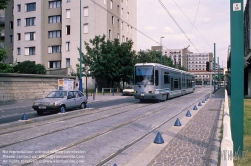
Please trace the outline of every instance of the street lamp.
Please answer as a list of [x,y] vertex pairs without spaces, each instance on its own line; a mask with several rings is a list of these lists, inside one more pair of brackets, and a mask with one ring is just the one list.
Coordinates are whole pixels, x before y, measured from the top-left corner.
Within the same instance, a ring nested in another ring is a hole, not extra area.
[[79,74],[79,91],[83,92],[82,85],[82,11],[81,13],[82,9],[82,5],[81,1],[83,0],[80,0],[80,52],[79,50],[80,54],[80,59]]
[[162,37],[164,36],[160,37],[160,44],[161,48],[160,59],[160,64],[162,64],[162,42],[161,44],[162,40],[161,39],[165,37]]

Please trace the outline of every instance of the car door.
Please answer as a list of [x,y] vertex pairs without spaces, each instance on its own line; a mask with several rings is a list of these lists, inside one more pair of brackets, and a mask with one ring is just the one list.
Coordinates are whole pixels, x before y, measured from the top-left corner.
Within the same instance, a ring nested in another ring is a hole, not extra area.
[[71,108],[75,107],[75,100],[76,100],[74,96],[74,93],[71,91],[68,92],[68,93],[66,105],[67,108]]
[[78,107],[79,107],[82,102],[82,99],[78,91],[74,91],[75,99],[75,106]]

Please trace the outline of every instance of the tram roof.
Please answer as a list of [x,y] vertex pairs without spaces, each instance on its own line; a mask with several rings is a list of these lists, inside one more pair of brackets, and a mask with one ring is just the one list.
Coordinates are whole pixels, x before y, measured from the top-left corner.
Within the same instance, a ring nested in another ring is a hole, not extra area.
[[138,63],[134,65],[137,66],[158,66],[159,67],[168,69],[174,71],[178,72],[182,72],[182,73],[190,75],[194,75],[195,74],[185,71],[181,70],[171,67],[156,63]]

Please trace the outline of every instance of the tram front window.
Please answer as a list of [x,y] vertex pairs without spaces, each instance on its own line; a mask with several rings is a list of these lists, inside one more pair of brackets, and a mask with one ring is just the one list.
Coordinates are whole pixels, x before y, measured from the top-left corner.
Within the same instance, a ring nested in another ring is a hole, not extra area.
[[153,73],[153,67],[151,66],[136,66],[135,69],[135,85],[153,85],[154,81],[153,76],[154,71]]

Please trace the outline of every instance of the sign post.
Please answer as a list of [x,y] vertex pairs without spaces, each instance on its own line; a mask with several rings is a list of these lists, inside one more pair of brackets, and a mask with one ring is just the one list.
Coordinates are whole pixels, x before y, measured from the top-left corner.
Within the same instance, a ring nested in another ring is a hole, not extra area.
[[231,70],[231,102],[230,106],[231,126],[232,136],[234,147],[234,154],[242,154],[243,150],[244,118],[244,27],[243,0],[230,0],[230,21],[231,29],[230,27],[231,33]]

